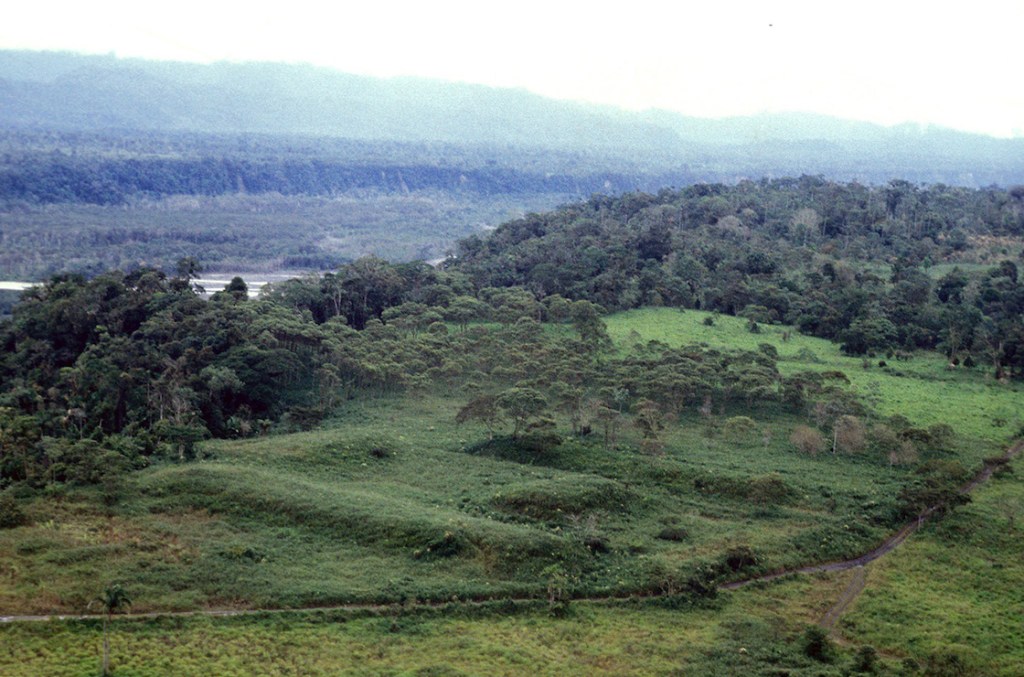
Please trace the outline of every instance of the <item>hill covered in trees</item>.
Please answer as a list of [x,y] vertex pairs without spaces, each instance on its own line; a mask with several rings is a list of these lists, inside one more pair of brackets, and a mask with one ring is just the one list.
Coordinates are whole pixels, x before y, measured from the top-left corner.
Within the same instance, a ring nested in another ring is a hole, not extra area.
[[[471,237],[461,242],[452,267],[469,276],[478,287],[520,285],[541,297],[553,294],[591,301],[611,310],[660,305],[705,309],[748,318],[751,322],[791,323],[804,332],[842,342],[849,353],[858,354],[941,348],[956,362],[967,357],[1020,371],[1021,289],[1018,271],[1024,222],[1024,189],[969,189],[940,186],[920,188],[901,180],[876,188],[807,177],[742,183],[732,186],[703,184],[655,195],[637,193],[615,198],[599,197],[546,214],[537,214],[505,224],[485,238]],[[986,262],[995,268],[983,275],[967,273]]]

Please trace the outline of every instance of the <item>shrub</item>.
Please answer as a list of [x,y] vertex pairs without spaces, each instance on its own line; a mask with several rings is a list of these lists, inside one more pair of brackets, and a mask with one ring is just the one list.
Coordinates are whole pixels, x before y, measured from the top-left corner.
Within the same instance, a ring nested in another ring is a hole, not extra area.
[[752,419],[746,416],[735,416],[727,419],[722,426],[722,433],[725,438],[733,442],[751,442],[759,432],[759,428],[756,422]]
[[748,479],[746,496],[749,500],[758,504],[772,504],[785,501],[793,494],[792,490],[777,473],[772,473],[762,476]]
[[789,438],[790,443],[794,445],[800,452],[814,456],[821,452],[825,444],[823,437],[819,431],[809,426],[803,425],[798,425],[792,432]]
[[451,531],[445,531],[442,535],[432,540],[422,549],[415,550],[413,554],[415,558],[420,559],[447,558],[455,556],[464,551],[469,545],[465,538]]
[[875,673],[877,666],[877,659],[878,655],[876,649],[868,644],[859,648],[855,655],[852,670],[859,673]]
[[796,357],[799,361],[813,363],[821,363],[821,359],[811,349],[804,347],[797,352]]
[[953,651],[946,650],[931,654],[925,661],[923,668],[924,674],[934,677],[963,677],[976,674],[970,667],[962,656]]
[[886,425],[879,424],[871,427],[867,434],[867,440],[868,446],[872,452],[884,457],[888,456],[900,448],[900,439],[896,432]]
[[843,415],[836,420],[833,431],[836,451],[847,453],[857,453],[864,450],[866,442],[866,431],[864,423],[855,416]]
[[0,529],[18,527],[27,523],[27,518],[25,514],[21,509],[14,497],[9,494],[0,494]]
[[690,537],[687,529],[680,527],[670,526],[664,528],[658,533],[656,537],[661,540],[677,542],[683,541]]
[[955,432],[951,425],[943,423],[940,423],[929,426],[928,431],[932,444],[941,449],[946,449],[953,440],[955,436]]
[[889,452],[888,457],[890,465],[910,465],[918,461],[918,452],[916,446],[908,440],[902,440],[897,447]]
[[737,572],[757,564],[758,560],[753,550],[748,545],[741,545],[729,549],[724,556],[722,560],[723,569],[732,572]]
[[827,632],[823,629],[817,626],[809,626],[805,631],[803,637],[803,653],[810,658],[818,661],[827,663],[832,662],[835,654],[835,650],[829,637]]
[[787,500],[793,495],[793,491],[776,472],[761,476],[747,479],[710,476],[694,478],[693,484],[695,489],[703,494],[720,495],[745,500],[758,504],[778,503]]
[[622,509],[632,497],[632,493],[617,481],[594,477],[571,482],[553,480],[537,480],[507,486],[491,500],[496,508],[537,519],[560,519],[570,515],[579,515],[595,509]]

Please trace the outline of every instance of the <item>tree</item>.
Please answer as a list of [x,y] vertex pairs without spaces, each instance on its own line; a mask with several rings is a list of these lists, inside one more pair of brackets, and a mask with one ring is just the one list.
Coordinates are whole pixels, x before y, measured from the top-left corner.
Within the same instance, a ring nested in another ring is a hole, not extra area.
[[906,517],[917,517],[929,510],[941,515],[956,507],[970,502],[970,497],[959,489],[969,476],[968,471],[958,461],[932,460],[917,469],[916,476],[912,482],[903,487],[898,497],[901,513]]
[[237,301],[242,301],[248,299],[248,286],[242,278],[238,276],[234,276],[224,290],[230,297]]
[[898,334],[896,327],[892,322],[878,311],[873,311],[868,316],[855,319],[841,335],[842,344],[841,349],[849,355],[859,355],[881,353],[895,346]]
[[664,414],[656,403],[648,399],[643,399],[635,404],[635,414],[633,424],[641,434],[642,440],[641,444],[644,450],[650,453],[658,453],[663,449],[659,437],[660,432],[664,429]]
[[120,584],[115,583],[106,587],[102,595],[96,598],[93,602],[100,605],[105,615],[103,625],[103,642],[102,675],[106,676],[110,674],[110,652],[108,628],[109,622],[114,613],[131,606],[132,601]]
[[833,429],[833,453],[840,451],[846,453],[857,453],[864,449],[866,441],[866,430],[863,422],[855,416],[843,415],[835,421]]
[[190,290],[193,286],[196,293],[202,294],[206,291],[199,284],[193,285],[191,283],[192,279],[197,278],[204,268],[199,261],[193,257],[186,257],[177,261],[176,266],[177,277],[171,283],[171,287],[176,291],[181,291]]
[[461,425],[470,421],[477,421],[481,423],[487,428],[489,439],[493,439],[494,430],[500,423],[502,418],[496,396],[486,394],[475,397],[460,409],[455,418],[457,424]]
[[462,295],[455,297],[449,305],[444,311],[444,318],[448,321],[456,323],[462,331],[466,330],[470,322],[486,318],[489,307],[485,304],[474,297]]
[[529,387],[513,387],[502,392],[497,399],[498,404],[513,421],[513,438],[518,438],[519,434],[527,425],[530,420],[539,417],[547,406],[547,399],[538,391]]
[[601,320],[600,316],[603,311],[601,307],[588,301],[577,301],[571,305],[571,316],[574,327],[578,333],[581,341],[591,350],[607,349],[611,347],[612,343],[607,331],[605,323]]
[[617,435],[622,413],[617,409],[606,402],[602,401],[595,404],[593,414],[594,419],[600,423],[603,428],[605,446],[614,447],[617,442]]

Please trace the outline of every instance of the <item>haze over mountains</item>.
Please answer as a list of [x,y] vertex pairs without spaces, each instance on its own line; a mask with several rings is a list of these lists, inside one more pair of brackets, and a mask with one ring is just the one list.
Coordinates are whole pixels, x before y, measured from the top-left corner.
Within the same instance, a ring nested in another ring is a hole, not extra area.
[[325,136],[378,141],[438,142],[609,154],[664,169],[684,165],[711,181],[807,173],[879,183],[892,178],[969,185],[1024,183],[1024,139],[1002,139],[910,124],[889,127],[810,114],[771,114],[714,120],[688,117],[667,111],[630,112],[614,108],[548,99],[528,92],[413,78],[385,79],[353,75],[319,67],[262,63],[222,63],[203,65],[50,52],[0,51],[0,127],[11,129],[188,131],[202,133]]

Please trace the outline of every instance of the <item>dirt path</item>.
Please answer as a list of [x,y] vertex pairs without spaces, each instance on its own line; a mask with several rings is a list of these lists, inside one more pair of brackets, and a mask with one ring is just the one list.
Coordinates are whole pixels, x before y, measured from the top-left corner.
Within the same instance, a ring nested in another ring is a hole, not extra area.
[[[850,569],[861,568],[839,600],[822,621],[823,627],[831,627],[842,613],[856,598],[864,588],[866,575],[862,567],[890,552],[901,544],[942,506],[937,505],[929,507],[870,552],[852,559],[778,571],[720,585],[721,590],[734,590],[754,583],[772,581],[789,575],[844,571]],[[365,604],[273,609],[221,609],[172,612],[156,612],[123,614],[113,618],[136,619],[197,616],[228,617],[263,614],[346,611],[375,611],[384,612],[402,607],[395,604]],[[98,614],[53,614],[49,615],[22,615],[0,616],[0,623],[35,622],[58,620],[100,620],[105,616]],[[453,602],[423,603],[416,605],[422,607],[440,607],[456,604],[479,606],[491,602],[510,601],[520,603],[540,601],[539,597],[497,597],[492,599]],[[990,478],[996,469],[996,464],[986,464],[974,477],[959,488],[961,493],[969,493]],[[580,597],[575,600],[596,602],[635,598],[637,594],[624,594],[620,596]],[[1010,460],[1024,450],[1024,440],[1020,440],[1007,450],[1000,459]],[[824,625],[834,611],[834,617],[828,625]],[[660,596],[655,592],[648,597]],[[859,586],[853,584],[859,580]]]
[[[881,557],[895,549],[924,524],[941,506],[935,505],[926,509],[871,551],[855,558],[774,572],[739,581],[722,584],[721,589],[736,589],[754,583],[774,580],[788,575],[843,571],[857,567],[861,567]],[[960,493],[968,494],[990,478],[996,469],[996,464],[986,464],[975,476],[959,488]],[[1010,460],[1024,450],[1024,439],[1016,443],[1004,453],[1001,459]]]
[[836,602],[829,610],[821,620],[819,624],[822,628],[830,630],[849,606],[860,594],[864,589],[866,585],[867,571],[866,567],[862,566],[854,569],[853,575],[845,590]]

